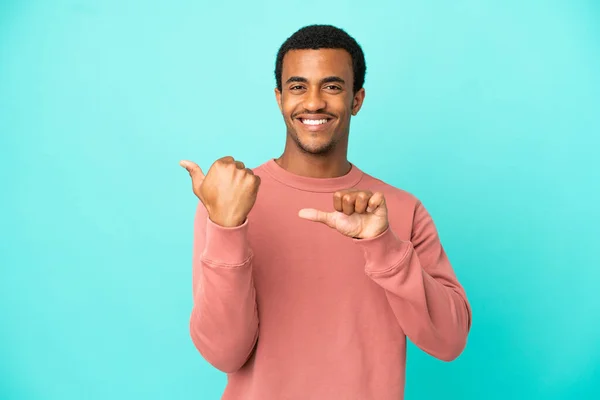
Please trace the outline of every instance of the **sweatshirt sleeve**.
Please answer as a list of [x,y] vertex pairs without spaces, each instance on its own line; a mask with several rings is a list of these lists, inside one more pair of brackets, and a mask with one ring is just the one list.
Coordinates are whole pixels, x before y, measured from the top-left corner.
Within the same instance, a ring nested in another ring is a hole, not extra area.
[[471,325],[471,309],[464,290],[458,281],[441,243],[433,220],[423,205],[419,201],[415,208],[411,241],[401,241],[390,228],[375,238],[363,240],[353,239],[357,245],[362,247],[366,260],[365,271],[370,278],[385,290],[390,305],[400,326],[411,341],[423,351],[441,360],[451,361],[459,356],[466,345],[467,338]]
[[248,359],[254,348],[258,335],[258,320],[255,291],[252,275],[252,262],[253,254],[247,241],[248,219],[243,225],[232,228],[221,227],[210,220],[203,204],[199,201],[194,224],[193,271],[192,275],[193,305],[190,320],[190,332],[193,343],[204,358],[217,369],[227,373],[233,373],[242,367]]

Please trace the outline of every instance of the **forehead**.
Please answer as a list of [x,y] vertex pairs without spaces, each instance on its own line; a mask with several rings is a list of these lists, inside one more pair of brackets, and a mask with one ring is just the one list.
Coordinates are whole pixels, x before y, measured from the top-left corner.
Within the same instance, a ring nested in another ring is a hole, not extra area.
[[300,76],[308,79],[329,76],[338,76],[350,80],[353,74],[352,65],[352,59],[349,53],[343,49],[320,49],[316,50],[310,49],[304,49],[302,50],[292,50],[286,53],[283,59],[282,72],[282,81],[285,82],[290,76]]

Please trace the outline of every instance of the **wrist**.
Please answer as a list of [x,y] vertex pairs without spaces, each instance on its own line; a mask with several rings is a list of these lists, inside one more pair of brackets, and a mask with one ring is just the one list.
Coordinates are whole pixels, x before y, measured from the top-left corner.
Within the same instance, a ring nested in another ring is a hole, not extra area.
[[237,227],[224,227],[213,222],[209,219],[206,226],[206,240],[204,249],[202,254],[202,258],[214,265],[240,266],[245,265],[252,254],[248,241],[247,232],[249,226],[247,222]]
[[230,228],[238,227],[244,224],[246,220],[246,216],[242,217],[231,217],[215,216],[211,216],[209,213],[209,218],[213,223],[222,227]]

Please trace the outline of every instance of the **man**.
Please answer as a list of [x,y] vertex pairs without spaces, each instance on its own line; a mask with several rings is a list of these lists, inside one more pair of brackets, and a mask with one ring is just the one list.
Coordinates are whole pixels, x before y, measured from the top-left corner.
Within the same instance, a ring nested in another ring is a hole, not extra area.
[[191,336],[197,349],[210,364],[229,374],[223,400],[354,399],[396,400],[404,398],[406,338],[434,357],[450,362],[463,351],[471,324],[471,309],[440,242],[434,223],[421,202],[409,193],[367,175],[347,160],[350,119],[359,112],[364,100],[365,58],[359,45],[344,30],[322,25],[301,28],[282,45],[277,56],[275,95],[287,128],[284,154],[252,170],[230,156],[217,160],[205,175],[193,161],[180,162],[191,174],[194,192],[200,200],[195,221],[193,268],[194,304],[190,321]]

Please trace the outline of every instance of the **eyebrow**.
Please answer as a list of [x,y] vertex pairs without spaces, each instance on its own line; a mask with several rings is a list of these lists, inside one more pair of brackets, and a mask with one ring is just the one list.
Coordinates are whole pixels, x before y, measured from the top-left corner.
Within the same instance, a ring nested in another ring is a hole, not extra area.
[[[321,84],[328,83],[336,82],[338,83],[345,84],[345,81],[341,78],[337,76],[330,76],[323,78],[320,82]],[[292,76],[286,81],[286,85],[287,84],[294,82],[308,83],[308,81],[306,78],[298,76]]]

